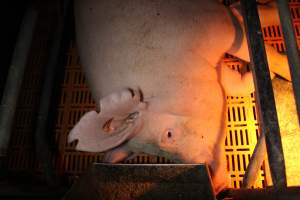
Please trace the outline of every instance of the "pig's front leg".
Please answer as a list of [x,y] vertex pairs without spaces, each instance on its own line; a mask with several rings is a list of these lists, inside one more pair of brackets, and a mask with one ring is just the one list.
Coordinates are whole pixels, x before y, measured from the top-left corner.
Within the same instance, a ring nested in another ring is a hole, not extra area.
[[223,62],[221,62],[219,68],[220,79],[221,85],[222,85],[226,95],[231,96],[243,96],[248,95],[253,92],[255,88],[254,86],[252,73],[248,72],[243,75],[242,75],[237,71],[231,69]]
[[[240,7],[239,9],[239,4],[235,4],[237,5],[232,7],[232,11],[239,21],[235,23],[236,33],[236,39],[234,43],[228,53],[237,57],[247,62],[250,62],[249,49],[248,51],[247,39],[244,28],[243,20],[241,14]],[[274,48],[270,44],[265,44],[265,48],[269,67],[271,73],[274,73],[290,81],[291,79],[288,62],[286,55],[280,53]],[[271,25],[278,25],[280,24],[278,16],[272,14],[277,13],[276,4],[272,3],[265,6],[262,5],[258,6],[259,11],[261,20],[261,26],[263,27]]]
[[[275,73],[276,74],[288,80],[291,81],[291,79],[288,62],[287,57],[287,56],[276,51],[271,45],[267,44],[265,44],[265,48],[267,57],[268,65],[269,65],[270,73],[271,78],[273,78]],[[243,41],[240,45],[240,47],[234,50],[228,51],[228,53],[241,59],[247,62],[250,62],[250,58],[246,40],[246,39],[244,35]]]
[[106,152],[105,153],[103,160],[103,162],[108,163],[118,163],[131,158],[136,155],[136,154],[132,152],[130,148],[129,148],[127,144],[125,144],[110,150]]

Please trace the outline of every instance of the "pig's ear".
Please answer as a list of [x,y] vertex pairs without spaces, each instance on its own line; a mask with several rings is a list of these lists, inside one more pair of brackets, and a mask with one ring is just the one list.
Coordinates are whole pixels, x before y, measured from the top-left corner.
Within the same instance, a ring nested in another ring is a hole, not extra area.
[[68,142],[71,142],[75,140],[79,140],[76,147],[77,150],[93,152],[102,152],[111,149],[120,145],[137,133],[140,129],[142,125],[142,121],[140,117],[140,110],[144,103],[139,100],[137,102],[135,95],[132,95],[131,91],[128,90],[115,93],[104,98],[100,102],[100,106],[101,112],[92,111],[85,114],[75,126],[71,131],[68,137]]

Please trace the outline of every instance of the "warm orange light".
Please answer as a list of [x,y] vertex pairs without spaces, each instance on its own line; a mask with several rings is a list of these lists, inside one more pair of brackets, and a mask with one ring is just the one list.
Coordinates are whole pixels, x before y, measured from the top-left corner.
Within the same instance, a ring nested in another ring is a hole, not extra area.
[[284,152],[285,161],[286,169],[286,173],[288,186],[299,186],[300,184],[300,132],[299,132],[292,135],[282,137],[283,148]]
[[300,128],[298,122],[295,102],[293,93],[292,84],[283,80],[277,79],[273,81],[273,86],[276,104],[277,112],[280,128],[283,148],[286,168],[286,173],[288,186],[293,186],[300,185]]
[[[246,169],[245,168],[249,163],[249,157],[252,153],[256,144],[256,139],[259,129],[257,118],[257,112],[253,95],[241,97],[227,97],[227,128],[226,151],[226,156],[229,170],[231,177],[231,187],[236,188],[240,188],[240,184]],[[273,85],[278,117],[281,133],[286,169],[286,173],[288,186],[300,186],[300,129],[298,124],[294,97],[291,82],[276,78],[273,81]],[[258,175],[256,183],[254,185],[255,188],[259,188],[267,186],[271,184],[271,179],[269,169],[266,162],[263,167],[268,171],[261,170]],[[240,62],[229,59],[227,62],[228,66],[241,70],[242,66]],[[269,178],[264,177],[269,175]]]

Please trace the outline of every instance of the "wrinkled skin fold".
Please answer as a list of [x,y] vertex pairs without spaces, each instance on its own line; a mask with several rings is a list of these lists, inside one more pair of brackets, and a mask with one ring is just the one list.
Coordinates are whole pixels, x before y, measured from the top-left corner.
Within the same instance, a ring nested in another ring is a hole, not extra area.
[[[120,162],[137,153],[143,152],[167,157],[177,162],[188,163],[206,163],[210,166],[215,191],[218,192],[229,185],[229,181],[224,154],[225,127],[225,95],[244,95],[254,91],[254,87],[251,73],[247,73],[242,76],[237,72],[230,69],[222,62],[222,58],[226,52],[249,62],[246,40],[238,6],[234,5],[231,9],[225,7],[217,1],[209,0],[189,0],[185,1],[177,0],[168,1],[162,0],[129,0],[123,1],[87,0],[75,2],[75,14],[77,42],[83,68],[94,98],[99,102],[98,107],[100,112],[93,111],[87,112],[69,133],[69,142],[78,140],[76,150],[96,152],[106,152],[104,161],[113,163]],[[266,46],[268,59],[272,74],[278,74],[286,79],[290,79],[286,57],[276,52],[272,47]],[[274,6],[269,9],[262,10],[265,17],[265,23],[269,23],[274,15]]]

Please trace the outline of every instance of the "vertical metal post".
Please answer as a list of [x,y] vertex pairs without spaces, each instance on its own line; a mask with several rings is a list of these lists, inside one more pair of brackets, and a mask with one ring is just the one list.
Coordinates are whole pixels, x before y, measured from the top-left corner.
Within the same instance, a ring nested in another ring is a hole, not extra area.
[[293,26],[292,22],[289,8],[287,0],[277,0],[278,7],[281,24],[286,48],[287,54],[290,70],[292,80],[295,99],[297,109],[298,117],[298,121],[300,125],[300,60],[298,48]]
[[6,153],[9,143],[11,131],[13,124],[14,116],[16,108],[18,97],[20,92],[24,74],[25,68],[27,63],[27,59],[31,45],[34,32],[35,25],[37,20],[37,12],[33,7],[29,7],[25,13],[17,40],[13,55],[11,64],[9,70],[7,79],[4,90],[0,108],[0,157],[5,157]]
[[[52,96],[57,66],[61,49],[62,42],[64,30],[64,26],[66,21],[67,15],[67,11],[69,8],[70,2],[69,0],[65,0],[63,7],[62,12],[58,12],[57,23],[54,31],[52,43],[50,47],[49,57],[44,76],[44,80],[42,88],[41,98],[37,118],[37,123],[35,133],[34,135],[35,139],[35,145],[37,154],[43,168],[45,175],[47,181],[50,186],[57,186],[59,183],[55,174],[52,164],[52,160],[47,139],[47,125],[51,102],[51,98]],[[59,11],[59,5],[55,8]]]
[[241,0],[241,4],[248,44],[251,61],[251,69],[253,73],[256,91],[256,101],[259,112],[259,119],[261,134],[265,134],[268,157],[272,176],[272,180],[275,188],[281,188],[286,187],[287,183],[286,184],[285,166],[280,133],[277,116],[274,97],[271,80],[269,74],[263,38],[257,9],[256,0]]

